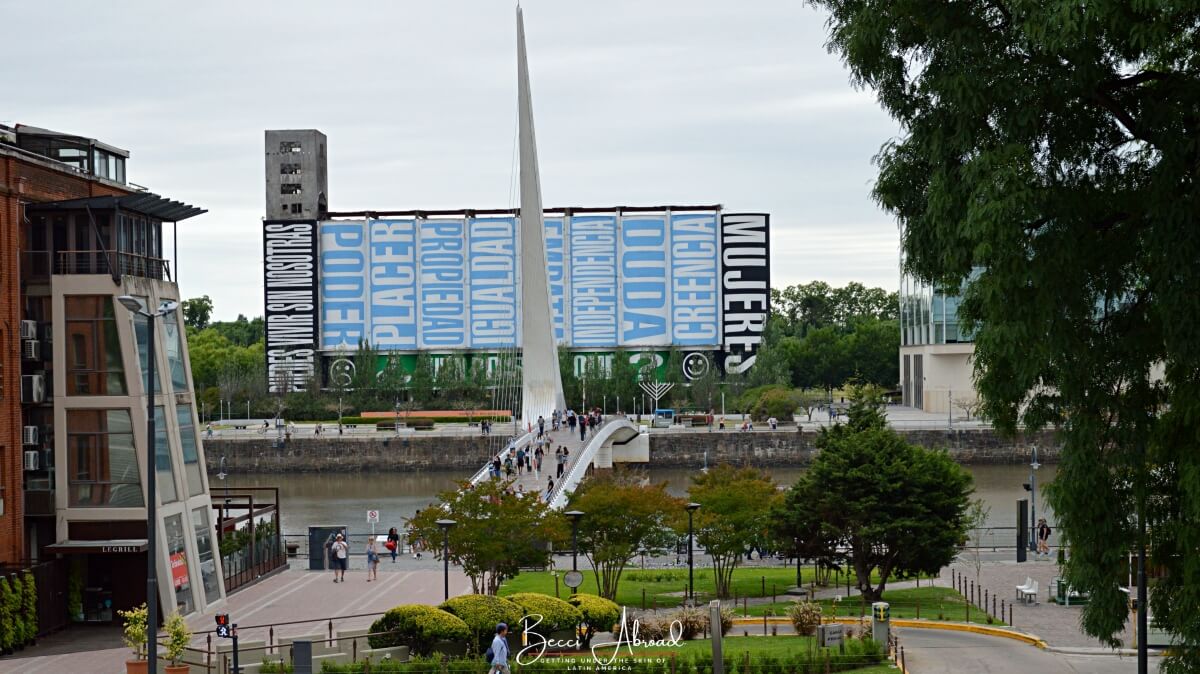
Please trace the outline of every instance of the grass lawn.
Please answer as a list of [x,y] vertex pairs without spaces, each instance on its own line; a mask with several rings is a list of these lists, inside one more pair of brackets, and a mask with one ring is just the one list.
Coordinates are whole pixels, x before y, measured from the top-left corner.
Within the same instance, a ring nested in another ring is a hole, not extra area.
[[[968,621],[968,613],[965,598],[954,589],[943,587],[924,587],[885,591],[884,598],[890,605],[891,618],[916,618],[964,622]],[[827,616],[849,617],[870,616],[871,610],[869,603],[864,605],[859,595],[854,595],[838,603],[825,598],[818,601]],[[771,604],[749,605],[749,616],[761,616],[769,611],[768,615],[785,616],[793,601],[779,601]],[[987,624],[987,614],[979,607],[973,604],[969,610],[969,622]],[[997,616],[993,616],[993,624],[1000,626],[1006,624]],[[742,617],[743,611],[740,604],[736,614]]]
[[[753,636],[728,636],[723,639],[722,644],[723,653],[740,663],[743,653],[749,653],[753,656],[764,655],[781,658],[799,651],[809,651],[815,648],[815,637],[805,637],[789,635],[771,637]],[[685,642],[678,648],[648,648],[634,649],[635,657],[670,657],[671,652],[677,655],[690,655],[711,654],[711,641],[707,639],[698,639]],[[884,664],[852,670],[856,674],[874,674],[897,671]],[[610,649],[598,649],[597,654],[603,657],[612,655]],[[622,655],[627,656],[629,651],[622,649]]]
[[[645,608],[678,606],[682,603],[688,582],[687,568],[657,569],[644,569],[630,568],[622,574],[616,599],[616,603],[633,608],[642,608],[644,590]],[[755,598],[777,596],[777,606],[787,607],[785,591],[795,586],[796,574],[795,567],[752,567],[734,569],[732,584],[733,593],[739,600],[744,597]],[[521,592],[536,592],[555,596],[555,579],[551,572],[524,572],[502,584],[499,594],[506,595]],[[714,574],[712,568],[695,568],[694,573],[695,593],[698,601],[705,602],[715,598]],[[583,569],[584,582],[579,591],[598,595],[595,574],[590,569]],[[814,572],[810,565],[802,568],[804,585],[811,584]],[[558,596],[564,598],[570,594],[570,589],[561,584],[561,571],[559,577]],[[750,606],[751,615],[762,615],[762,609]]]

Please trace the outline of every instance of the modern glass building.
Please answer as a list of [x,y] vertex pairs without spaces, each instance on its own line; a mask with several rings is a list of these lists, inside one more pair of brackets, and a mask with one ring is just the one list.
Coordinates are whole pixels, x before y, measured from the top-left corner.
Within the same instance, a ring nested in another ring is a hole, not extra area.
[[971,336],[961,325],[958,316],[960,297],[958,293],[940,289],[902,273],[899,292],[901,341],[900,358],[901,385],[904,404],[934,413],[961,413],[956,405],[965,405],[977,399],[972,379],[972,360],[974,345]]

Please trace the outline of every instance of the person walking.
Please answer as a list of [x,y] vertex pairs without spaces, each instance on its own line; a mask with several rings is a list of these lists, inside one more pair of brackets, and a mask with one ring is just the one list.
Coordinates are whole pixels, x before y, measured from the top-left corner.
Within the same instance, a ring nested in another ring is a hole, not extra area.
[[367,583],[377,579],[377,569],[379,562],[379,556],[373,536],[369,541],[366,549],[367,561]]
[[331,547],[331,555],[335,577],[333,582],[344,582],[344,574],[348,566],[348,545],[344,538],[343,534],[338,533]]
[[1039,518],[1037,529],[1037,552],[1048,557],[1050,553],[1049,548],[1048,541],[1052,531],[1048,524],[1044,518]]
[[554,478],[548,476],[548,484],[545,492],[544,501],[549,502],[553,494],[555,486]]
[[399,553],[400,543],[400,537],[396,527],[390,527],[385,545],[390,552],[393,564],[395,563]]
[[586,439],[587,427],[587,417],[582,416],[579,418],[579,422],[580,438],[581,442]]
[[538,437],[542,436],[544,433],[545,421],[543,416],[539,415],[537,420],[538,430]]
[[205,428],[206,438],[210,440],[213,438],[213,431],[212,422],[207,423]]
[[555,458],[557,466],[556,473],[556,477],[561,478],[564,470],[564,457],[562,451],[562,447],[559,447],[555,453]]
[[517,463],[517,468],[518,474],[524,473],[525,457],[525,452],[523,448],[519,448],[516,453]]
[[508,628],[505,623],[499,623],[496,627],[494,636],[491,647],[487,649],[488,660],[490,667],[488,674],[510,674],[507,658],[509,654],[507,639]]
[[499,454],[496,454],[492,462],[492,477],[495,479],[499,479],[501,475],[501,462]]

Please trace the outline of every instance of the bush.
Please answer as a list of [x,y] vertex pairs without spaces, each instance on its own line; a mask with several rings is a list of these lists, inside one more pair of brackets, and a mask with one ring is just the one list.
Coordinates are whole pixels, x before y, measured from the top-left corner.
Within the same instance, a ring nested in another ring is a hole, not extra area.
[[617,604],[607,599],[595,595],[581,593],[570,596],[568,602],[580,610],[582,614],[583,622],[587,627],[584,639],[585,643],[589,642],[596,632],[609,631],[613,625],[617,625],[621,618],[621,609]]
[[125,645],[133,651],[135,658],[140,660],[146,658],[147,622],[147,605],[144,603],[139,606],[129,610],[117,610],[118,614],[124,621],[122,638]]
[[393,607],[371,625],[370,630],[372,634],[367,640],[372,649],[406,645],[416,654],[429,654],[436,643],[443,641],[465,641],[471,637],[470,627],[460,618],[440,609],[425,605],[410,604]]
[[[733,609],[723,607],[720,612],[721,632],[723,636],[728,634],[732,629],[735,616]],[[712,626],[707,612],[705,612],[704,619],[709,633],[713,632]]]
[[802,601],[794,604],[788,609],[788,616],[792,623],[797,634],[808,636],[813,635],[822,618],[822,610],[819,604],[807,601]]
[[787,389],[775,388],[763,392],[751,409],[752,418],[757,421],[765,421],[772,417],[782,421],[791,421],[798,407],[798,403]]
[[24,615],[25,643],[31,643],[36,639],[38,632],[37,599],[36,581],[31,571],[25,570],[22,575],[23,579],[22,608]]
[[707,611],[703,609],[694,607],[684,607],[671,617],[674,620],[678,620],[682,627],[682,639],[688,640],[700,637],[707,628],[708,620]]
[[533,614],[541,616],[541,621],[535,630],[539,633],[546,634],[557,631],[573,629],[582,622],[583,616],[581,611],[567,602],[557,598],[537,593],[518,593],[505,597],[521,608],[525,616]]
[[454,597],[440,605],[439,608],[452,614],[463,620],[471,631],[475,643],[482,653],[491,642],[495,634],[496,625],[502,622],[510,626],[514,632],[524,614],[521,607],[508,599],[496,596],[472,594]]
[[16,618],[11,612],[9,598],[11,590],[7,577],[0,577],[0,652],[8,652],[15,647],[15,624]]

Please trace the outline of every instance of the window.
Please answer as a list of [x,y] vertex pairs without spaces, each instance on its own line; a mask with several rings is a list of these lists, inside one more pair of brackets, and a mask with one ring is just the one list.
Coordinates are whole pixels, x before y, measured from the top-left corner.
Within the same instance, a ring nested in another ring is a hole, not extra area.
[[[140,382],[145,383],[148,364],[148,318],[140,314],[133,314],[134,330],[138,349]],[[162,372],[156,367],[154,386],[154,394],[161,393]],[[148,302],[148,297],[138,297],[144,304]]]
[[65,323],[68,349],[66,378],[68,395],[123,395],[127,393],[119,338],[115,321],[112,296],[65,296]]
[[167,356],[171,382],[175,393],[184,393],[188,391],[186,366],[183,357],[183,332],[179,327],[178,310],[164,315],[161,325],[164,333],[163,340]]
[[299,153],[302,149],[302,144],[298,141],[280,141],[280,153]]
[[196,439],[196,431],[193,419],[193,411],[191,405],[179,405],[176,409],[179,428],[180,442],[184,464],[184,472],[189,496],[195,496],[203,493],[204,486],[202,473],[203,469],[200,463]]
[[73,410],[67,410],[67,432],[69,505],[76,507],[141,507],[144,503],[140,482],[140,472],[135,452],[130,414],[127,409],[109,410]]
[[290,209],[291,213],[298,214],[302,212],[302,205],[299,203],[294,203],[290,205]]
[[214,531],[210,524],[209,513],[211,508],[208,504],[194,509],[192,513],[198,556],[206,602],[210,604],[220,599],[220,586],[215,564],[212,542]]
[[301,164],[297,163],[282,163],[280,169],[280,175],[300,175],[302,172]]
[[280,193],[284,195],[298,195],[302,194],[302,185],[295,183],[283,183],[280,187]]
[[195,607],[188,564],[185,530],[182,521],[182,514],[177,514],[168,517],[164,520],[169,558],[171,582],[175,592],[176,600],[176,606],[181,614],[188,614],[194,611]]
[[155,441],[157,484],[158,497],[163,504],[179,500],[174,475],[164,410],[163,406],[155,406]]

